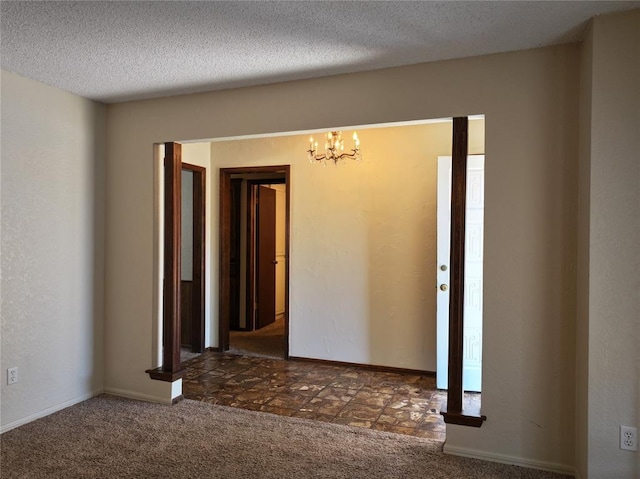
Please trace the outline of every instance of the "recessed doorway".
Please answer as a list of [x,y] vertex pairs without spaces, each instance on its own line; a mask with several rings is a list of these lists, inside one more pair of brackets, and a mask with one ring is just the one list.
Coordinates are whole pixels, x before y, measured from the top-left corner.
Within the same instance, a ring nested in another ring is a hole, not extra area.
[[276,167],[230,168],[220,170],[220,240],[221,250],[220,273],[220,350],[240,354],[287,359],[288,355],[289,224],[289,166]]
[[181,266],[180,305],[181,313],[180,342],[182,351],[198,354],[204,352],[205,336],[205,205],[206,172],[205,168],[183,162],[181,174]]

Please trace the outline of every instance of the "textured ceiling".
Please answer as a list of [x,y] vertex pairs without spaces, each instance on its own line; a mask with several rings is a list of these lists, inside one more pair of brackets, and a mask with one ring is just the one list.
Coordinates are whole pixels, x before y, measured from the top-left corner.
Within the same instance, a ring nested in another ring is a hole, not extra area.
[[348,2],[301,1],[220,2],[206,1],[176,2],[81,1],[77,2],[0,1],[1,68],[89,98],[109,103],[128,100],[276,82],[538,47],[579,40],[588,19],[597,14],[640,7],[640,1],[496,2],[410,1]]

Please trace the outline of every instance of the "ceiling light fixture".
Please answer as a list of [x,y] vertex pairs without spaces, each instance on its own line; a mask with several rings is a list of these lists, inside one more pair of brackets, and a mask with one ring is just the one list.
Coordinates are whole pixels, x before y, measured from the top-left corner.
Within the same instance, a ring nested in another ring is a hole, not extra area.
[[360,142],[356,132],[353,133],[353,137],[354,144],[353,149],[349,152],[344,152],[344,141],[342,138],[342,132],[338,131],[332,131],[327,133],[325,143],[325,154],[317,154],[318,142],[313,140],[312,136],[310,139],[309,149],[307,151],[310,163],[319,162],[325,163],[332,160],[336,166],[339,160],[345,159],[362,160],[361,153],[359,146]]

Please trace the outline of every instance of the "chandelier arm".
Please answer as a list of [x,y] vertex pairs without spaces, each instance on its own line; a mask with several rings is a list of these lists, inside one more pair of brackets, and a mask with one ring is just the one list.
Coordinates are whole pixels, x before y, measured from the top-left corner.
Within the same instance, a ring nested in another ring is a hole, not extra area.
[[330,158],[326,155],[319,155],[315,153],[315,150],[308,150],[308,152],[313,160],[318,161],[323,161],[328,159]]
[[343,153],[337,156],[336,159],[337,160],[343,159],[346,158],[356,159],[359,152],[359,150],[353,150],[349,153]]

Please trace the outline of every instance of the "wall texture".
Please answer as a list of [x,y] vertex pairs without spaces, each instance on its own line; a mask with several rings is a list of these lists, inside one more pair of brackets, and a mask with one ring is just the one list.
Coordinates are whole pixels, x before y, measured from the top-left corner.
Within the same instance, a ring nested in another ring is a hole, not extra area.
[[[484,113],[486,117],[485,273],[483,412],[490,418],[481,429],[451,426],[446,429],[448,451],[570,470],[574,465],[576,237],[577,189],[577,139],[579,47],[573,45],[556,47],[226,91],[109,105],[108,110],[106,325],[109,331],[105,345],[106,385],[152,397],[163,394],[143,372],[151,365],[153,339],[153,196],[153,143],[313,130]],[[305,308],[294,299],[310,297],[305,284],[291,286],[293,307]],[[301,265],[293,255],[303,251],[292,251],[292,268],[313,275],[314,264]],[[364,307],[340,297],[346,309]],[[307,193],[299,190],[294,205],[309,198]],[[307,334],[311,331],[292,331],[294,338]],[[327,97],[335,107],[323,108]],[[309,166],[302,159],[295,169]],[[403,189],[395,187],[400,197]]]
[[578,222],[577,267],[576,347],[576,470],[581,478],[587,478],[588,462],[588,407],[589,321],[589,273],[590,179],[591,135],[591,102],[592,90],[591,86],[593,41],[592,27],[589,29],[581,48],[580,83],[579,161],[578,177],[579,181],[578,199],[579,203]]
[[[103,389],[104,167],[105,137],[105,106],[2,70],[1,113],[2,152],[1,205],[1,295],[1,403],[2,429],[7,429],[87,398]],[[19,367],[19,383],[6,386],[5,370],[9,367]]]
[[580,471],[585,477],[604,478],[640,478],[640,457],[638,453],[619,450],[619,425],[640,426],[640,245],[640,84],[640,9],[629,14],[595,17],[592,27],[591,64],[591,113],[582,119],[588,121],[590,143],[581,161],[589,163],[580,170],[589,177],[580,185],[589,188],[589,216],[581,221],[589,233],[586,248],[589,256],[588,283],[588,385],[587,389],[588,437],[579,437],[580,442],[588,441],[588,450],[580,452],[588,456],[588,471]]

